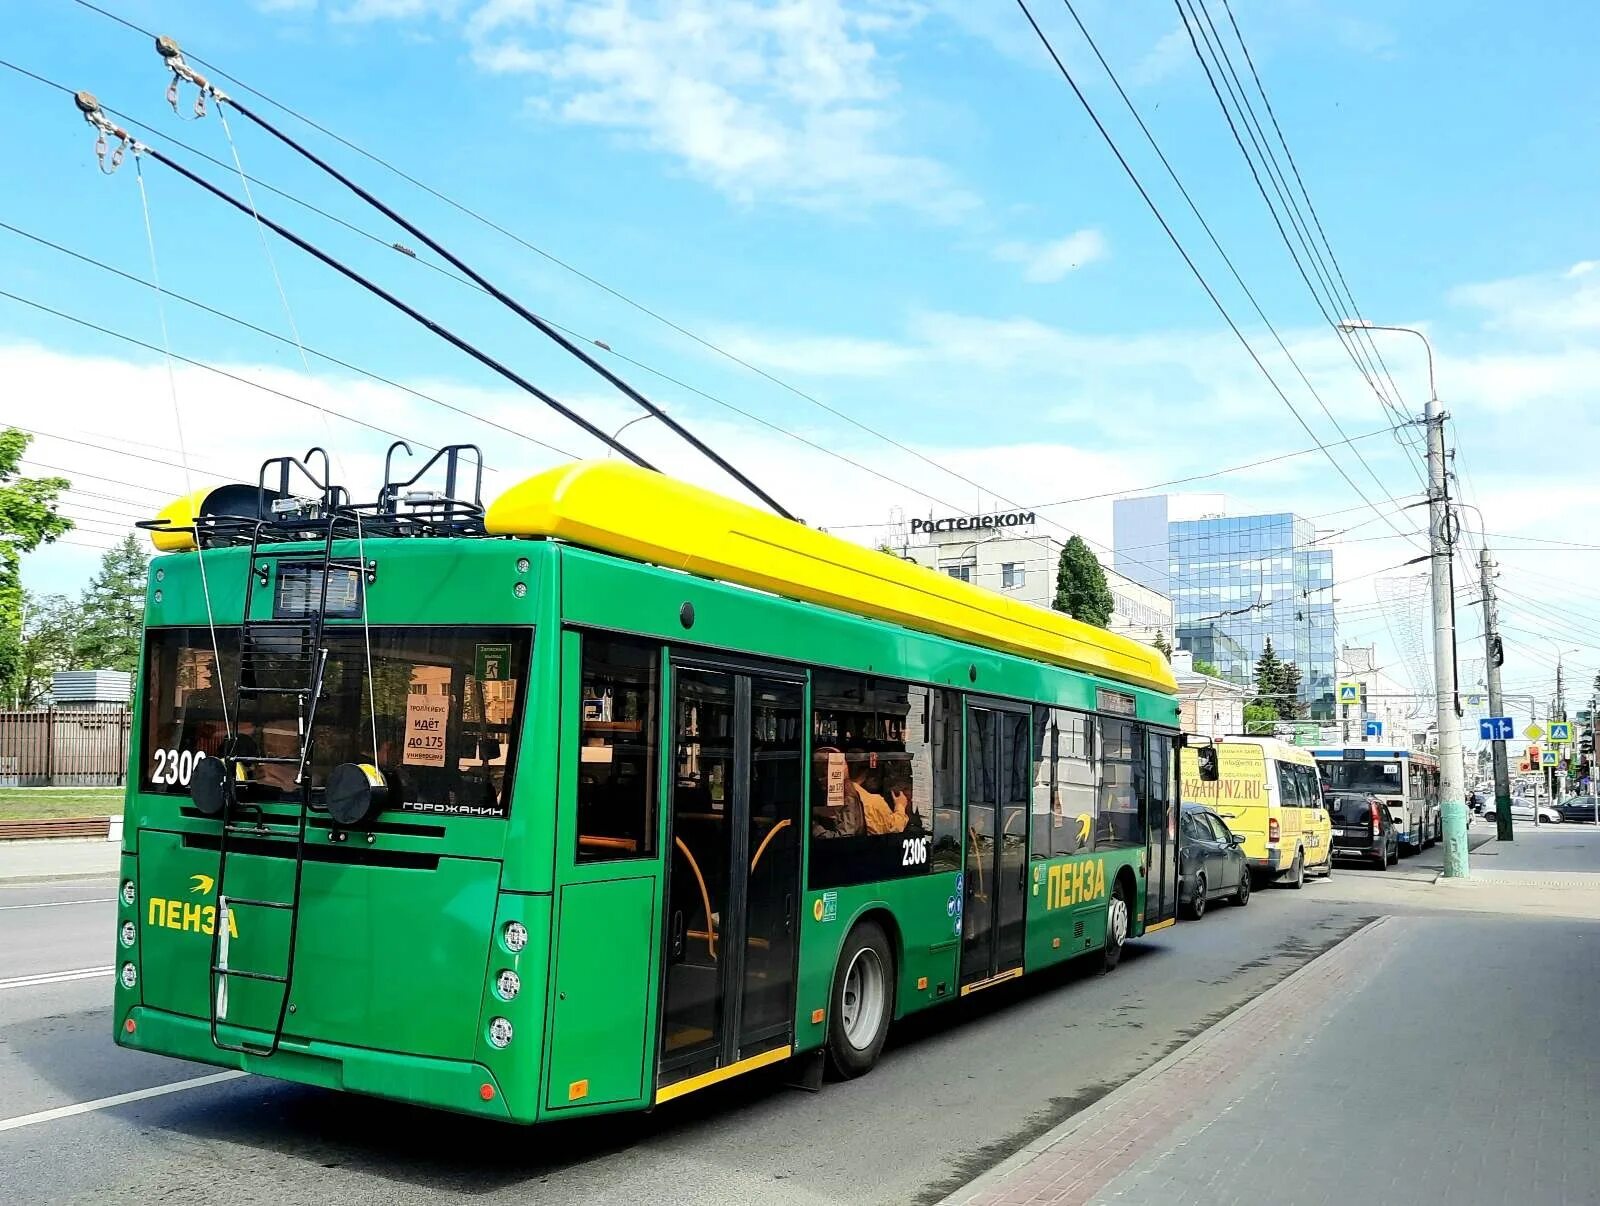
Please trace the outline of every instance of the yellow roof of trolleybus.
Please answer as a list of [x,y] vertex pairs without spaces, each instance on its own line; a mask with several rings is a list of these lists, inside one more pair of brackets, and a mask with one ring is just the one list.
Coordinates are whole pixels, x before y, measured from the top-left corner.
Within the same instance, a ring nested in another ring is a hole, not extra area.
[[1177,688],[1170,669],[1158,650],[1057,613],[1003,596],[877,550],[870,549],[677,480],[621,462],[584,461],[553,468],[511,488],[488,507],[484,525],[489,534],[548,537],[869,617],[1169,693]]

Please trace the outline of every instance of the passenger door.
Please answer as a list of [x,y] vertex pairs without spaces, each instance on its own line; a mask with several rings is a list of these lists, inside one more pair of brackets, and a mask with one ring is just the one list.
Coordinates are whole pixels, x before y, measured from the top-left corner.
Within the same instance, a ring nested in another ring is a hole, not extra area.
[[1176,917],[1178,890],[1178,848],[1177,819],[1180,806],[1174,775],[1176,759],[1174,741],[1170,734],[1151,731],[1146,736],[1148,753],[1147,804],[1146,830],[1149,861],[1147,874],[1144,922],[1147,929]]
[[967,702],[967,847],[963,891],[963,935],[960,971],[962,990],[1022,967],[1025,926],[1028,821],[1032,760],[1032,719],[1028,710],[997,704]]
[[661,1039],[658,1090],[788,1044],[791,1040],[802,793],[802,682],[773,672],[684,661],[673,662],[672,779]]

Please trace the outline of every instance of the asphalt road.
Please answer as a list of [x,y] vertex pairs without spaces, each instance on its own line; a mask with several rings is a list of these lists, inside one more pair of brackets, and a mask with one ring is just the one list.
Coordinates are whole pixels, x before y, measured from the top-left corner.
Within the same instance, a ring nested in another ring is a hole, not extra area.
[[1105,977],[1079,966],[996,989],[911,1020],[894,1031],[882,1063],[870,1076],[811,1094],[785,1086],[782,1074],[758,1074],[678,1101],[654,1113],[525,1130],[250,1077],[203,1085],[63,1117],[33,1115],[102,1098],[207,1077],[210,1069],[116,1048],[110,1038],[110,975],[17,984],[18,979],[108,967],[113,956],[112,881],[0,889],[0,1201],[219,1203],[431,1202],[458,1197],[490,1202],[900,1203],[933,1201],[1098,1098],[1380,913],[1421,905],[1439,853],[1431,850],[1386,873],[1340,868],[1331,881],[1257,892],[1248,908],[1215,905],[1201,924],[1185,923],[1129,947],[1119,970]]

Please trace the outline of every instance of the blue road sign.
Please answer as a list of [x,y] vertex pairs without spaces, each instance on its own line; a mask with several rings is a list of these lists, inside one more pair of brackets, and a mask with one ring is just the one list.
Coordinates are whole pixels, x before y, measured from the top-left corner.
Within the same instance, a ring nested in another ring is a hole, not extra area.
[[1382,736],[1382,732],[1383,726],[1381,721],[1373,720],[1369,720],[1365,722],[1365,736],[1368,738],[1378,738]]
[[1480,739],[1485,741],[1506,740],[1514,740],[1514,731],[1513,718],[1506,716],[1501,717],[1487,717],[1479,719]]

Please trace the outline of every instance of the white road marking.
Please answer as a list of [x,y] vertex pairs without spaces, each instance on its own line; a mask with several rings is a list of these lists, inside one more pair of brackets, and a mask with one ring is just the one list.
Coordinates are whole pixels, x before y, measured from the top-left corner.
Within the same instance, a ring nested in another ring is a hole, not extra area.
[[87,979],[111,975],[115,970],[114,966],[98,967],[40,974],[0,980],[0,990],[40,986],[57,983]]
[[106,903],[112,903],[117,898],[90,898],[88,899],[72,900],[56,902],[43,902],[15,905],[0,905],[0,911],[37,908]]
[[184,1081],[161,1085],[7,1119],[0,1120],[0,1133],[11,1130],[79,1115],[133,1102],[212,1085],[243,1077],[248,1074],[239,1070],[229,1070]]

